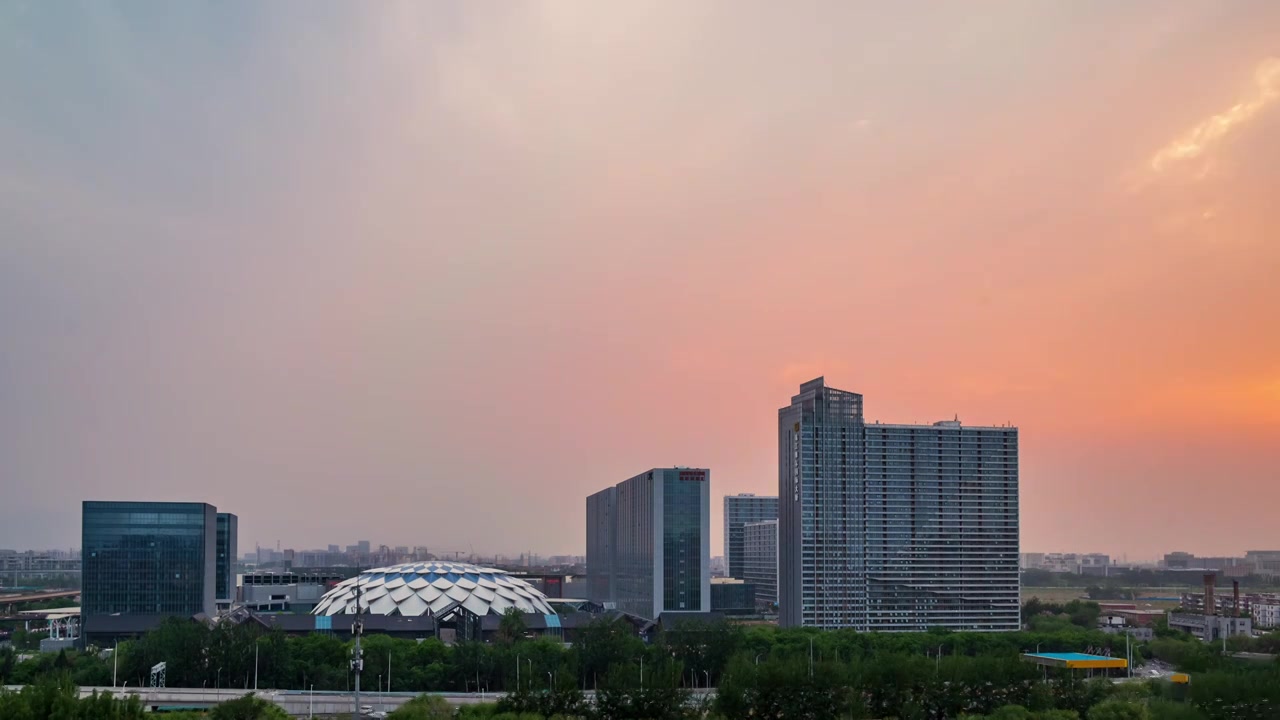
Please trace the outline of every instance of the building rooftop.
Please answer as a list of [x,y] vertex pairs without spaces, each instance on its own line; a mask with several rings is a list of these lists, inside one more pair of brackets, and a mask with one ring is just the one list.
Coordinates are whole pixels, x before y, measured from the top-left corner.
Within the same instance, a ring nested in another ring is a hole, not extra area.
[[1127,661],[1123,658],[1115,658],[1106,656],[1069,652],[1067,653],[1027,653],[1022,655],[1023,660],[1041,665],[1053,667],[1062,667],[1074,669],[1090,669],[1123,668],[1127,667]]

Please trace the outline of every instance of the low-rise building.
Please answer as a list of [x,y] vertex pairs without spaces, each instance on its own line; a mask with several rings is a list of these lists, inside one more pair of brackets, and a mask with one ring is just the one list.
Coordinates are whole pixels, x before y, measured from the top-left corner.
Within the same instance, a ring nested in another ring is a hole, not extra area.
[[1212,642],[1237,635],[1252,636],[1252,620],[1247,617],[1231,617],[1175,612],[1169,612],[1168,617],[1168,625],[1170,629],[1183,630],[1206,642]]
[[331,569],[303,570],[283,572],[257,572],[243,575],[239,595],[239,603],[259,612],[289,612],[306,613],[312,610],[324,594],[340,582],[358,574],[355,568],[333,568]]
[[1280,627],[1280,598],[1272,597],[1272,598],[1252,603],[1250,612],[1256,627],[1272,629]]
[[726,615],[750,615],[756,613],[756,604],[757,588],[751,583],[736,578],[712,578],[710,587],[711,591],[711,611],[722,613]]

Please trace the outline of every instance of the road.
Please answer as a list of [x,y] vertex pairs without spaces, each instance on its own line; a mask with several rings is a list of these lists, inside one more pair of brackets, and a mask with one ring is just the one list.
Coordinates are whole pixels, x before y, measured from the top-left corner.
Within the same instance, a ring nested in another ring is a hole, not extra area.
[[[81,687],[80,697],[87,697],[96,692],[122,697],[136,694],[148,708],[169,706],[206,707],[241,697],[250,691],[242,689],[176,688],[135,688]],[[343,691],[317,691],[260,689],[256,694],[275,703],[293,717],[306,717],[312,713],[318,716],[344,715],[353,712],[354,697],[352,693]],[[419,695],[419,693],[366,693],[361,693],[361,705],[370,708],[375,712],[382,711],[389,712]],[[453,706],[494,702],[502,697],[504,693],[430,693],[443,698]],[[702,688],[694,694],[700,697],[711,692]],[[19,691],[22,686],[9,686],[10,690]],[[587,692],[588,700],[593,693]]]

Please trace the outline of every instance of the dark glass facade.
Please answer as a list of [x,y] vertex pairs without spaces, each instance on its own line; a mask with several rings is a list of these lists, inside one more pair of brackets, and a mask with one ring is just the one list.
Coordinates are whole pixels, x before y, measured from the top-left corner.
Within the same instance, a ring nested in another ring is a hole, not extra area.
[[222,602],[234,601],[236,592],[235,575],[235,563],[238,551],[238,519],[236,515],[228,513],[218,513],[216,519],[216,552],[215,563],[216,581],[215,596],[217,601]]
[[666,469],[661,471],[663,484],[663,534],[662,541],[663,563],[663,609],[671,611],[701,610],[703,604],[702,593],[702,577],[710,572],[703,564],[702,549],[704,490],[707,480],[705,470]]
[[82,510],[82,614],[89,626],[93,616],[114,615],[190,615],[214,612],[216,525],[216,510],[212,505],[199,503],[105,502],[85,501]]
[[642,617],[654,619],[664,612],[706,612],[710,611],[709,538],[710,479],[707,469],[667,468],[645,472],[587,498],[588,588],[592,600],[614,604],[617,609]]

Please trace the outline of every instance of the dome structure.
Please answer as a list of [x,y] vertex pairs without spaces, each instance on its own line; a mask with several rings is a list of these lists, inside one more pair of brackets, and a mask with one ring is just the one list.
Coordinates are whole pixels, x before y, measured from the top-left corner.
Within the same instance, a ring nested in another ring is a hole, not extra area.
[[311,614],[329,616],[356,613],[356,586],[360,587],[360,605],[368,614],[411,616],[431,615],[445,621],[462,608],[477,616],[505,613],[510,607],[524,613],[555,615],[544,595],[527,583],[500,570],[465,563],[432,561],[399,565],[368,570],[355,577],[344,580],[323,596]]

